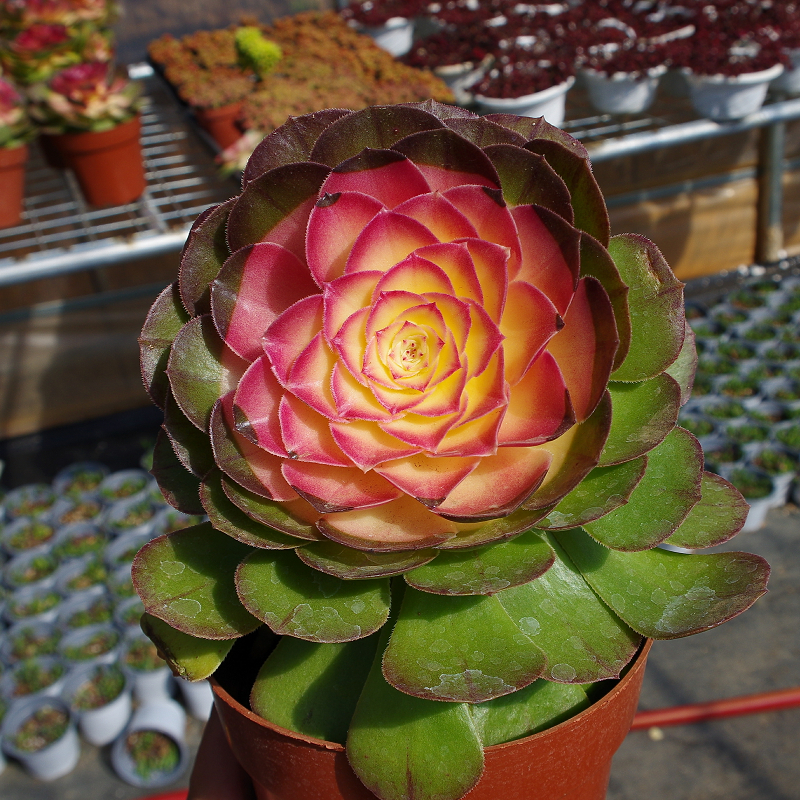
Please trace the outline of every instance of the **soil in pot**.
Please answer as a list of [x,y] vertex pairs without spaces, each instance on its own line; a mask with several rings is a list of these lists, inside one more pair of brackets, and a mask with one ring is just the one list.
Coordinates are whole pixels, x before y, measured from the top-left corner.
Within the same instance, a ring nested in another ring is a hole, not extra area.
[[63,737],[69,727],[69,716],[67,712],[54,706],[44,706],[33,713],[18,729],[12,741],[14,747],[25,753],[32,753],[37,752],[52,744]]
[[90,588],[99,584],[104,584],[108,576],[105,566],[98,560],[92,560],[87,564],[85,569],[65,582],[65,589],[71,592],[79,592]]
[[95,491],[108,473],[108,469],[103,465],[83,462],[69,466],[57,474],[53,482],[54,489],[62,494],[69,496],[81,496]]
[[55,573],[58,563],[53,555],[46,553],[40,553],[28,558],[23,556],[20,562],[15,559],[11,561],[7,569],[6,577],[8,582],[17,587],[32,585],[45,580]]
[[5,545],[13,551],[18,552],[32,549],[45,544],[51,540],[55,534],[55,527],[40,520],[27,518],[18,520],[9,533],[4,538]]
[[6,497],[3,505],[8,517],[15,519],[19,517],[37,517],[49,511],[56,500],[56,495],[47,484],[29,484],[11,491]]
[[106,705],[119,696],[125,687],[125,678],[120,669],[114,666],[96,668],[91,677],[79,686],[72,695],[71,701],[72,705],[76,710],[83,711],[97,709]]
[[112,619],[112,608],[110,600],[107,596],[101,596],[84,605],[84,607],[77,608],[63,617],[59,616],[59,621],[65,629],[73,629],[110,622]]
[[29,619],[45,613],[55,608],[62,600],[61,595],[55,591],[38,592],[30,597],[19,600],[16,600],[12,597],[9,602],[6,614],[16,620]]
[[20,623],[7,633],[8,643],[7,650],[8,654],[7,660],[11,663],[41,655],[51,655],[56,653],[61,639],[61,633],[51,625],[33,625]]
[[136,638],[128,647],[122,659],[124,665],[132,670],[139,672],[148,672],[159,669],[166,664],[158,655],[156,647],[149,639],[143,638]]
[[113,473],[105,478],[99,486],[98,491],[99,495],[106,500],[111,502],[129,497],[143,490],[147,485],[149,478],[145,472],[140,470],[127,470]]
[[66,503],[63,507],[59,504],[54,510],[53,520],[60,526],[81,522],[87,522],[96,519],[102,511],[102,506],[97,500],[89,499],[76,499],[75,501]]
[[72,644],[66,643],[62,650],[63,657],[72,662],[82,662],[105,656],[118,644],[120,636],[116,630],[104,629],[97,631],[82,641]]
[[11,695],[16,698],[32,695],[42,691],[53,685],[64,676],[65,668],[58,660],[50,657],[28,659],[17,665],[13,671],[13,681],[14,687]]
[[79,558],[85,555],[100,553],[105,547],[107,540],[105,533],[96,526],[83,523],[79,523],[70,527],[70,532],[59,531],[58,541],[55,547],[55,552],[60,559],[65,560]]

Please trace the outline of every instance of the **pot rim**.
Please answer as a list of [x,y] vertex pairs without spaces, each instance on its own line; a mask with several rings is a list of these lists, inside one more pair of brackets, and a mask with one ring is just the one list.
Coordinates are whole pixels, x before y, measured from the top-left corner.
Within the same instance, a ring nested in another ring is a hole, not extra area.
[[[530,735],[499,744],[484,747],[484,752],[499,752],[505,749],[536,737],[545,738],[569,725],[579,725],[590,716],[594,714],[613,701],[615,696],[624,689],[623,683],[644,668],[654,640],[644,637],[639,648],[631,661],[624,676],[618,680],[616,685],[601,698],[582,711],[554,726]],[[262,727],[292,739],[322,750],[345,753],[347,749],[343,745],[303,734],[281,727],[259,716],[233,698],[212,674],[208,679],[216,699],[229,705],[246,718]]]

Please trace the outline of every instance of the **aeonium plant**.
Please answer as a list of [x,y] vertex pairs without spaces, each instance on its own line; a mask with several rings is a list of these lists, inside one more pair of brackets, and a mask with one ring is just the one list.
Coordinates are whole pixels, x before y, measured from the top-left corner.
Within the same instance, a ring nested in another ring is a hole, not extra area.
[[15,86],[6,80],[0,77],[0,148],[13,148],[22,146],[34,136],[34,130],[27,112],[25,99]]
[[[250,698],[253,710],[282,727],[345,744],[350,764],[364,784],[381,799],[413,797],[459,798],[480,780],[485,746],[523,736],[550,721],[544,706],[568,713],[589,704],[585,685],[618,677],[647,637],[669,640],[711,628],[746,609],[764,592],[769,569],[761,558],[744,553],[683,554],[656,547],[665,542],[694,550],[725,542],[742,527],[748,507],[730,483],[705,471],[700,443],[675,422],[690,390],[696,359],[693,336],[685,321],[681,286],[652,242],[636,234],[610,237],[607,211],[583,146],[542,119],[484,116],[432,102],[323,112],[292,118],[258,144],[244,171],[242,194],[201,214],[185,245],[178,281],[158,296],[140,338],[145,386],[165,413],[164,432],[155,449],[153,471],[170,503],[189,513],[206,512],[210,521],[154,539],[138,553],[133,578],[146,609],[142,625],[177,672],[196,680],[214,672],[237,639],[260,629],[282,637],[261,668]],[[558,699],[541,703],[543,685]]]
[[141,86],[108,63],[100,60],[72,65],[57,73],[46,83],[38,84],[30,88],[29,94],[32,101],[31,114],[46,132],[55,133],[109,130],[133,118],[139,111],[141,104]]

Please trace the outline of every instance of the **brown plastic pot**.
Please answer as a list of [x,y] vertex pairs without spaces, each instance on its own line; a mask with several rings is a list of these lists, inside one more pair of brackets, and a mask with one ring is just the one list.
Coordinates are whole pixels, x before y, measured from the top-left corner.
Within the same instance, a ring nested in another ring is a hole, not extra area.
[[14,226],[20,222],[25,182],[25,168],[28,157],[28,149],[27,144],[12,148],[0,148],[0,185],[2,189],[0,193],[0,228]]
[[52,145],[60,151],[65,162],[74,172],[87,203],[98,207],[120,205],[134,201],[141,195],[146,186],[140,141],[141,122],[138,116],[109,130],[98,132],[89,131],[54,135],[51,139]]
[[218,108],[195,108],[194,111],[197,122],[204,130],[208,132],[221,149],[225,149],[236,142],[242,136],[242,132],[237,123],[242,104],[241,101]]
[[[646,640],[624,677],[606,695],[580,714],[552,728],[519,740],[486,748],[484,773],[476,786],[463,800],[601,800],[605,798],[613,756],[630,729],[636,710],[651,641]],[[217,711],[237,759],[253,780],[258,800],[374,800],[374,795],[362,785],[350,767],[342,745],[297,734],[269,723],[243,706],[213,677],[211,681]]]

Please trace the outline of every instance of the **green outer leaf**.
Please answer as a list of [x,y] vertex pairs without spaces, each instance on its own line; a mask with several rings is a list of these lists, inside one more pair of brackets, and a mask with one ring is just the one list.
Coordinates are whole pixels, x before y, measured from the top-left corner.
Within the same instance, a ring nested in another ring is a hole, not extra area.
[[437,557],[438,553],[435,549],[381,553],[356,550],[329,540],[324,540],[306,545],[296,551],[298,558],[313,569],[347,580],[386,577],[400,574],[429,562]]
[[192,424],[179,408],[175,400],[170,393],[164,408],[164,420],[163,427],[168,436],[173,449],[177,458],[186,469],[198,478],[202,478],[215,466],[214,457],[209,438],[205,433]]
[[173,395],[180,409],[195,426],[204,431],[208,430],[211,412],[217,400],[234,385],[245,371],[247,363],[226,347],[217,333],[210,314],[194,318],[186,323],[175,338],[168,362],[167,371]]
[[232,503],[223,490],[219,470],[215,471],[207,476],[200,488],[200,500],[205,511],[214,527],[239,541],[252,547],[263,549],[286,549],[301,546],[305,541],[281,532],[251,518]]
[[545,529],[563,529],[576,527],[596,519],[625,504],[644,474],[647,463],[647,456],[642,456],[636,459],[613,466],[596,468],[585,477],[582,482],[559,503],[536,527]]
[[587,233],[582,231],[580,255],[580,277],[591,276],[600,281],[608,294],[614,313],[619,343],[614,358],[612,369],[618,368],[625,358],[629,350],[631,338],[631,321],[628,300],[629,289],[622,279],[616,266],[607,249],[596,239]]
[[148,312],[139,339],[141,373],[146,390],[156,405],[163,408],[170,391],[166,370],[170,349],[175,337],[189,317],[181,304],[176,282],[165,288],[157,298]]
[[205,513],[199,497],[200,480],[183,466],[178,459],[165,432],[161,429],[157,435],[153,453],[153,463],[150,472],[156,478],[160,491],[169,504],[183,513],[192,514],[201,514]]
[[500,181],[492,162],[482,150],[450,129],[445,127],[411,134],[396,142],[391,149],[404,155],[417,165],[440,167],[445,164],[448,169],[481,176],[499,188]]
[[249,159],[243,174],[243,184],[246,184],[271,170],[281,166],[309,160],[310,154],[317,139],[322,131],[333,122],[343,116],[347,116],[352,111],[340,109],[327,109],[318,112],[290,118],[266,137],[257,145]]
[[682,346],[685,333],[685,319],[683,301],[683,283],[677,280],[657,247],[645,237],[632,234],[625,234],[611,238],[609,249],[623,280],[631,288],[628,296],[631,318],[632,334],[629,352],[624,362],[611,376],[618,381],[638,381],[653,377],[665,371],[677,358]]
[[490,145],[485,151],[491,160],[499,175],[505,201],[511,206],[536,204],[548,208],[571,224],[574,218],[570,194],[564,182],[541,155],[526,150],[522,147],[508,144]]
[[598,598],[554,536],[548,534],[546,538],[556,553],[555,563],[547,573],[530,583],[503,591],[496,596],[510,616],[524,633],[533,639],[546,656],[547,662],[544,678],[558,682],[587,683],[616,677],[635,654],[641,639]]
[[162,620],[145,612],[141,619],[142,630],[155,644],[160,654],[174,671],[183,678],[192,681],[200,681],[214,673],[229,652],[235,640],[231,639],[223,640],[201,639],[174,629]]
[[690,513],[673,535],[666,540],[668,544],[690,549],[697,549],[715,546],[726,542],[739,532],[746,522],[749,507],[739,491],[728,481],[710,472],[703,472],[701,487],[701,499],[692,509]]
[[624,551],[638,551],[648,549],[665,540],[674,532],[700,499],[703,467],[703,451],[697,439],[688,431],[675,427],[659,446],[650,451],[644,476],[632,492],[626,505],[621,506],[602,517],[583,526],[589,534],[605,546]]
[[662,374],[651,379],[634,383],[611,382],[608,387],[612,404],[612,419],[610,432],[600,457],[600,466],[607,466],[624,462],[647,453],[663,441],[676,424],[680,407],[680,386],[670,375]]
[[236,198],[232,198],[222,204],[208,208],[193,223],[182,252],[179,274],[179,287],[181,299],[186,310],[193,316],[210,312],[210,284],[217,275],[222,265],[230,254],[226,237],[226,226],[229,213]]
[[438,558],[426,565],[405,573],[404,578],[409,585],[422,591],[446,595],[486,595],[533,580],[550,568],[554,559],[554,552],[536,531],[529,531],[510,540],[484,546],[474,550],[455,550],[441,553]]
[[444,703],[413,697],[398,691],[385,681],[381,669],[381,655],[386,639],[382,634],[376,656],[352,718],[347,736],[346,751],[349,763],[362,783],[381,800],[450,800],[461,797],[477,783],[483,771],[483,749],[467,706],[461,703]]
[[681,405],[685,404],[690,398],[697,367],[698,357],[696,346],[696,337],[688,321],[684,323],[686,332],[681,350],[675,362],[667,368],[666,373],[677,381],[681,389]]
[[376,106],[357,111],[330,124],[320,135],[310,155],[309,160],[332,167],[358,154],[365,148],[390,149],[393,144],[406,136],[425,130],[431,130],[445,127],[434,115],[420,108],[396,106]]
[[133,581],[147,612],[180,631],[196,637],[212,639],[230,639],[239,637],[256,629],[261,623],[243,607],[237,596],[234,577],[238,564],[252,549],[213,528],[209,522],[159,537],[144,545],[135,558],[132,568]]
[[591,704],[583,687],[577,684],[562,684],[540,679],[514,693],[482,703],[469,706],[471,715],[485,747],[517,739],[551,727],[574,716]]
[[509,538],[530,529],[547,513],[547,509],[539,508],[532,510],[520,509],[505,517],[487,521],[478,528],[464,533],[437,545],[435,549],[444,551],[475,547]]
[[244,247],[264,240],[271,230],[305,202],[315,198],[330,170],[320,164],[300,162],[279,167],[247,183],[230,212],[227,229],[228,244],[232,252]]
[[254,712],[272,723],[304,735],[345,744],[350,720],[374,659],[379,637],[375,635],[346,643],[321,643],[305,641],[288,636],[282,638],[260,669],[250,695],[250,706]]
[[495,145],[505,144],[523,147],[527,141],[525,137],[505,127],[489,121],[484,117],[454,117],[442,119],[446,126],[457,133],[483,149]]
[[273,501],[250,492],[223,475],[221,479],[222,487],[229,500],[249,517],[257,522],[299,539],[314,541],[324,539],[314,525],[294,518],[289,512],[284,504]]
[[293,553],[278,551],[258,551],[250,554],[239,566],[236,576],[237,591],[243,604],[252,614],[266,623],[275,633],[318,642],[344,642],[365,637],[380,629],[388,618],[390,603],[389,579],[375,579],[356,581],[347,581],[316,571],[297,559]]
[[612,410],[609,392],[604,392],[599,404],[590,417],[581,423],[575,425],[554,443],[544,443],[541,447],[554,453],[554,460],[544,481],[527,502],[523,503],[523,508],[537,508],[543,511],[542,517],[546,516],[555,504],[576,487],[597,465],[603,447],[607,439],[612,419]]
[[512,621],[496,596],[445,597],[408,588],[383,658],[383,675],[396,689],[422,698],[475,703],[510,693],[530,683],[542,674],[545,664],[544,654]]
[[645,636],[656,639],[673,639],[693,634],[719,625],[750,607],[766,590],[769,568],[767,562],[759,556],[740,552],[705,554],[681,554],[658,548],[638,553],[621,553],[605,548],[579,529],[554,534],[597,594],[632,628]]
[[604,247],[608,245],[610,233],[610,225],[608,213],[603,195],[592,172],[590,161],[578,151],[560,141],[538,138],[526,143],[526,149],[544,156],[550,165],[564,180],[571,194],[574,213],[574,226],[596,238]]

